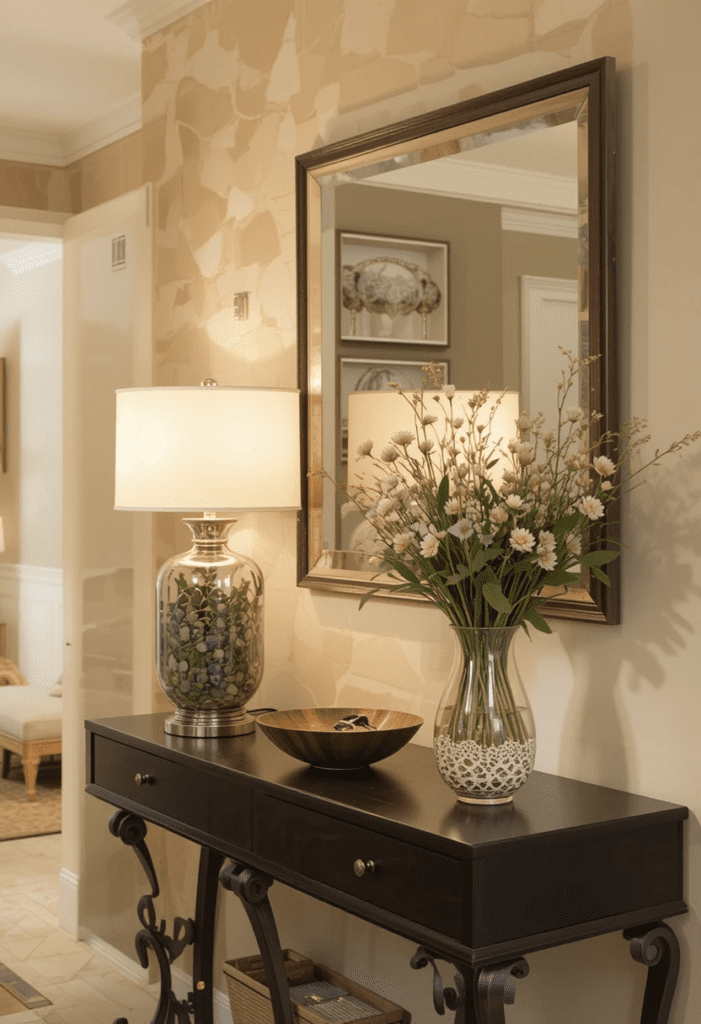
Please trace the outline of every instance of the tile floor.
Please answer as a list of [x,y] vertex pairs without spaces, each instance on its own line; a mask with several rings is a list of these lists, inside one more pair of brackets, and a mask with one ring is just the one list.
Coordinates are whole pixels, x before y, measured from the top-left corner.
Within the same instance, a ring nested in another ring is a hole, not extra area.
[[0,961],[51,1001],[52,1005],[0,1017],[0,1024],[111,1024],[117,1017],[124,1016],[133,1024],[151,1019],[156,1003],[153,991],[132,982],[95,955],[87,945],[70,939],[58,926],[57,911],[60,862],[60,834],[0,842]]

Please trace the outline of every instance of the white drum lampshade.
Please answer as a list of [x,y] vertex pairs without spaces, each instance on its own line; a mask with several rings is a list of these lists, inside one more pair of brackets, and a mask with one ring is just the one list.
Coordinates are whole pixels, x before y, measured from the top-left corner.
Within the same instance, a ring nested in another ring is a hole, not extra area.
[[157,582],[157,660],[160,685],[177,709],[166,721],[165,731],[172,734],[205,737],[242,734],[253,731],[254,721],[243,709],[260,685],[263,671],[263,576],[255,562],[230,550],[226,539],[236,519],[216,517],[216,511],[296,510],[301,507],[299,392],[287,389],[219,387],[209,380],[199,387],[136,388],[117,391],[115,482],[115,508],[125,510],[180,511],[203,513],[184,520],[193,533],[194,544],[191,550],[164,563]]

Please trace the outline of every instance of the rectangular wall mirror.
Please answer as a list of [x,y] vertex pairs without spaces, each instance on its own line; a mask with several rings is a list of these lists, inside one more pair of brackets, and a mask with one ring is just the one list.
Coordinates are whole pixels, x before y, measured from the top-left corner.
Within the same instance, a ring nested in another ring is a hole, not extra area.
[[[442,381],[463,390],[507,388],[518,394],[521,411],[554,413],[557,378],[565,365],[560,346],[580,356],[597,356],[580,380],[579,404],[601,414],[596,433],[618,429],[615,311],[614,132],[614,60],[606,57],[312,151],[297,158],[298,305],[301,391],[303,396],[302,445],[308,477],[299,534],[299,584],[310,588],[359,593],[380,585],[384,596],[392,597],[392,579],[378,576],[363,549],[363,523],[339,515],[344,498],[318,473],[322,468],[343,484],[356,453],[349,451],[348,396],[354,392],[386,389],[391,379],[408,389],[421,386],[422,366],[437,364]],[[546,615],[611,623],[619,621],[619,560],[610,565],[610,588],[584,575],[566,594],[551,594],[542,610]],[[612,536],[621,537],[614,508],[608,516]]]

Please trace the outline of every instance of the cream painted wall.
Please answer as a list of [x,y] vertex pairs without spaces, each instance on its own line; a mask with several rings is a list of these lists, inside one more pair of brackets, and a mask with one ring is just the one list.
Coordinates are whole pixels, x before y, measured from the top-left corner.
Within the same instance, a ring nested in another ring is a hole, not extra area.
[[[2,557],[4,562],[57,569],[61,567],[61,489],[62,263],[59,239],[48,243],[58,246],[59,260],[14,276],[4,264],[0,264],[0,355],[6,359],[7,472],[0,477],[0,507],[5,533],[6,551]],[[17,244],[29,244],[31,240],[27,239]]]
[[[689,190],[701,164],[701,139],[697,109],[701,15],[697,0],[480,0],[437,0],[424,6],[411,0],[273,0],[264,18],[245,0],[217,0],[146,41],[144,57],[145,180],[155,181],[157,220],[154,332],[160,382],[192,382],[209,373],[226,383],[294,384],[294,155],[321,144],[609,53],[619,61],[619,313],[623,410],[648,417],[661,444],[699,425],[697,382],[701,367],[697,340],[701,298],[697,280],[701,208]],[[701,650],[701,536],[696,509],[701,488],[701,453],[666,463],[624,505],[623,624],[614,628],[557,622],[555,635],[520,643],[520,658],[539,726],[538,768],[687,804],[692,808],[687,834],[689,915],[674,924],[682,943],[682,974],[672,1024],[696,1024],[701,1019],[699,838],[701,690],[697,679]],[[267,581],[267,671],[259,702],[276,706],[356,702],[386,704],[423,714],[427,722],[418,739],[427,744],[450,648],[447,628],[434,609],[376,602],[357,612],[355,599],[295,589],[294,523],[286,516],[247,517],[236,543],[262,565]],[[509,1022],[638,1021],[644,976],[618,935],[531,955],[531,976],[520,984]],[[283,941],[409,1006],[418,1022],[433,1019],[428,980],[407,968],[412,946],[276,885],[272,893]],[[169,838],[162,870],[164,915],[192,913],[195,868],[194,848]],[[218,960],[253,951],[253,938],[239,908],[223,900],[217,943]],[[252,319],[242,326],[231,319],[231,295],[240,289],[252,292]],[[161,555],[183,544],[172,519],[161,523]]]

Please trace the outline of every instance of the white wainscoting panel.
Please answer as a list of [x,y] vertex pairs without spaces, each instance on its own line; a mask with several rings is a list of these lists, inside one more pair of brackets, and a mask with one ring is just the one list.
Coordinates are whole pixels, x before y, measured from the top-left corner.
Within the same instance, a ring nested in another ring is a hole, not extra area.
[[0,564],[0,620],[6,623],[6,656],[16,663],[30,684],[48,688],[54,685],[62,675],[63,643],[63,572],[59,569],[18,564]]

